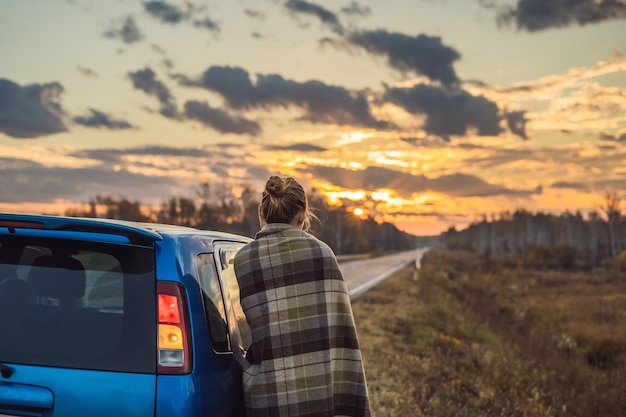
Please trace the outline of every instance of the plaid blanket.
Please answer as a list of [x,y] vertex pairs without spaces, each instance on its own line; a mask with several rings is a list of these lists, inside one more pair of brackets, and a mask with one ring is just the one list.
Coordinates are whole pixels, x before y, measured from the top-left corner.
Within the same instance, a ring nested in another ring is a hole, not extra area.
[[255,240],[241,249],[235,257],[234,266],[241,293],[241,305],[252,331],[252,341],[244,367],[243,384],[248,417],[265,416],[279,417],[348,416],[371,416],[366,383],[348,291],[335,257],[328,246],[311,235],[288,224],[268,224],[256,235]]

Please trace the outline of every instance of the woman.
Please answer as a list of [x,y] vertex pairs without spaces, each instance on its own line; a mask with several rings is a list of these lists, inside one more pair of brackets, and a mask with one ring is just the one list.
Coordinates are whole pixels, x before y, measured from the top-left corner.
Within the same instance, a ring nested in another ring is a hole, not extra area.
[[240,288],[241,304],[252,333],[252,342],[246,358],[243,362],[243,385],[248,417],[267,416],[371,416],[363,366],[347,288],[332,250],[325,244],[307,232],[312,217],[303,187],[295,179],[273,176],[267,181],[259,209],[260,230],[253,241],[240,250],[235,257],[234,268]]

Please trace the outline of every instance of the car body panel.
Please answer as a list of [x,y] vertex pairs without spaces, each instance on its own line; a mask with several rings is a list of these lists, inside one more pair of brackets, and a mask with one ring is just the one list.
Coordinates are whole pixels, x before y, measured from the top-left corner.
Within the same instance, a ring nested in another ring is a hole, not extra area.
[[[58,368],[10,364],[14,372],[10,379],[0,380],[0,414],[21,415],[25,407],[46,417],[82,417],[86,416],[95,417],[135,417],[154,416],[156,375],[152,374],[131,374],[127,373]],[[40,400],[46,397],[41,393],[50,392],[51,403],[44,403]],[[23,396],[29,392],[33,394],[30,399]],[[10,399],[11,393],[19,397]]]
[[[54,417],[95,416],[194,416],[203,415],[233,417],[244,415],[240,368],[234,359],[232,352],[216,352],[212,346],[205,310],[205,299],[199,279],[196,260],[199,254],[213,254],[216,242],[242,246],[252,239],[242,236],[176,226],[101,219],[84,219],[48,216],[0,214],[0,235],[12,235],[80,240],[132,247],[151,248],[155,258],[155,280],[178,283],[184,290],[189,319],[192,368],[189,373],[180,375],[160,375],[155,373],[134,373],[38,366],[5,362],[1,356],[0,361],[15,372],[8,378],[0,379],[0,415],[22,415],[17,412],[25,405],[12,398],[16,397],[36,403],[39,408],[28,408],[32,413],[23,414]],[[216,276],[220,274],[219,259],[213,255]],[[221,297],[229,297],[226,290]]]

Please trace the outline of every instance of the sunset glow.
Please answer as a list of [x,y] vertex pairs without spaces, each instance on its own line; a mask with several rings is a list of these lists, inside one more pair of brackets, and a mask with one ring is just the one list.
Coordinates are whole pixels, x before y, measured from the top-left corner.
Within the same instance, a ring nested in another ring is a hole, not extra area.
[[599,209],[602,194],[609,189],[626,199],[626,20],[607,2],[585,2],[595,18],[581,26],[565,3],[549,0],[554,15],[526,7],[521,0],[444,2],[391,0],[258,2],[250,0],[112,2],[27,0],[4,2],[0,16],[0,49],[3,59],[0,81],[0,211],[62,214],[71,207],[84,205],[96,195],[123,196],[155,208],[173,196],[197,198],[199,184],[209,183],[213,199],[225,188],[236,198],[249,187],[259,194],[269,175],[293,176],[326,199],[332,207],[343,207],[355,216],[389,222],[412,234],[437,234],[451,227],[462,228],[485,216],[517,210],[588,213]]

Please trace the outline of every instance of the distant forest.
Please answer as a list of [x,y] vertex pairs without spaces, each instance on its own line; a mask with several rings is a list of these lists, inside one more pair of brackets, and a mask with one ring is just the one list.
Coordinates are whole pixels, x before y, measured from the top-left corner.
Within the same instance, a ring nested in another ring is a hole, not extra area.
[[[441,247],[474,251],[483,255],[509,254],[528,265],[536,264],[564,268],[576,266],[592,266],[622,253],[626,254],[626,216],[622,215],[620,206],[622,202],[615,192],[607,192],[604,196],[604,204],[599,211],[583,216],[580,212],[559,214],[535,213],[520,209],[514,212],[503,212],[472,224],[468,228],[457,231],[452,227],[438,236],[420,237],[403,232],[391,223],[378,223],[372,219],[356,216],[344,206],[329,206],[323,197],[313,189],[309,196],[309,202],[319,220],[313,222],[311,232],[330,246],[337,255],[408,250],[420,246]],[[171,197],[156,208],[122,197],[97,195],[80,208],[68,209],[65,214],[70,216],[111,218],[126,220],[159,222],[234,233],[252,237],[259,230],[258,215],[259,193],[245,186],[240,196],[235,196],[232,190],[221,184],[202,183],[193,197]]]
[[[65,215],[77,217],[96,217],[137,221],[146,221],[194,227],[201,229],[222,231],[252,237],[259,229],[258,213],[259,193],[245,186],[241,196],[236,197],[231,190],[222,184],[202,183],[192,197],[172,197],[164,202],[156,209],[124,197],[105,196],[97,195],[83,206],[66,210]],[[338,207],[329,206],[323,197],[313,190],[308,197],[310,205],[319,220],[312,223],[312,234],[329,245],[337,255],[395,251],[414,249],[418,243],[417,237],[401,231],[391,223],[378,223],[370,218],[360,218],[342,206]]]
[[604,196],[604,204],[600,210],[584,216],[580,213],[572,213],[566,212],[560,215],[541,213],[533,213],[523,210],[518,210],[512,213],[504,212],[488,221],[485,217],[481,222],[475,223],[463,230],[458,231],[452,228],[440,235],[439,240],[441,244],[450,249],[461,249],[474,251],[487,256],[494,254],[510,254],[527,266],[538,265],[558,268],[591,267],[600,264],[604,258],[626,257],[626,219],[622,214],[620,206],[621,200],[615,192],[607,192]]

